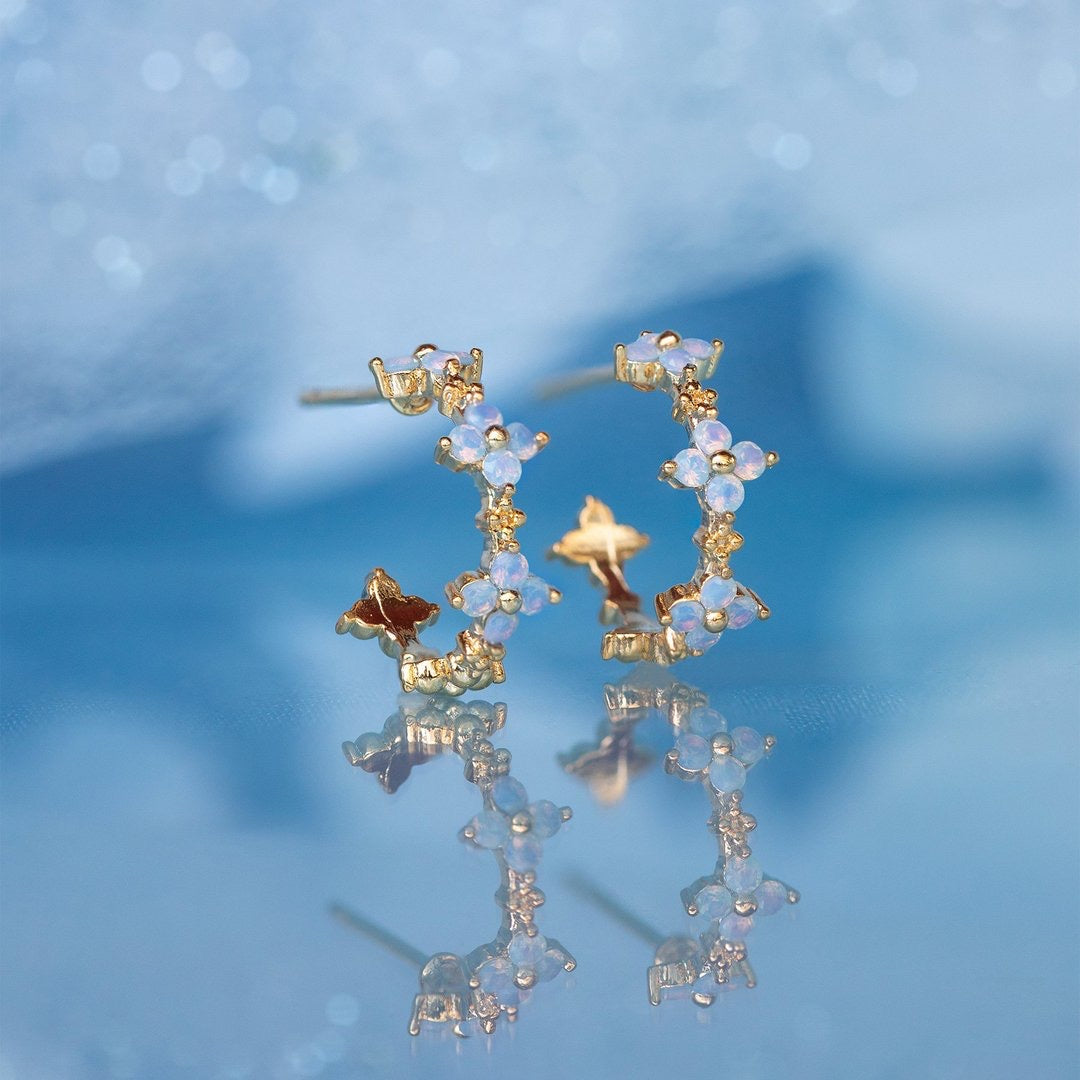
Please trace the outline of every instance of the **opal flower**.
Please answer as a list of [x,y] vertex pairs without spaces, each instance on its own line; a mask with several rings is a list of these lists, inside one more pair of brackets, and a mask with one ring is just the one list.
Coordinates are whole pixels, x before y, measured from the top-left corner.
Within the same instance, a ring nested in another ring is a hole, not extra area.
[[475,967],[475,975],[483,992],[495,995],[501,1005],[515,1005],[520,997],[520,990],[555,978],[559,972],[573,967],[574,963],[567,952],[555,941],[550,941],[538,933],[530,935],[522,930],[512,934],[505,953],[497,954]]
[[760,477],[769,463],[766,455],[756,443],[744,441],[732,445],[731,432],[721,421],[705,419],[698,422],[692,432],[692,446],[680,452],[662,467],[661,477],[676,487],[696,490],[707,506],[718,513],[733,512],[741,506],[744,499],[744,482]]
[[659,334],[643,334],[635,341],[625,347],[627,358],[634,363],[646,363],[657,359],[667,371],[674,375],[681,375],[687,365],[696,365],[711,358],[715,352],[714,344],[701,339],[688,338],[663,348],[658,344]]
[[491,788],[490,798],[491,806],[474,817],[462,832],[463,837],[481,848],[500,851],[510,869],[523,874],[536,868],[543,854],[543,840],[554,835],[571,816],[569,807],[561,808],[547,800],[530,803],[525,789],[521,783],[508,775],[495,781]]
[[[670,608],[671,626],[686,635],[687,646],[698,651],[705,651],[715,644],[722,629],[741,629],[757,619],[761,610],[756,599],[734,580],[717,574],[704,579],[698,589],[698,599],[688,598],[675,601]],[[726,613],[726,624],[716,629],[720,612]]]
[[535,434],[523,424],[515,422],[504,425],[502,413],[495,406],[481,402],[466,407],[461,422],[450,432],[446,454],[458,468],[478,467],[489,484],[497,488],[519,482],[522,472],[521,463],[534,457],[547,443],[547,437],[543,433]]
[[517,627],[519,614],[533,615],[549,603],[557,601],[561,595],[540,578],[530,572],[526,558],[520,553],[505,551],[494,555],[485,576],[468,581],[460,587],[461,611],[481,621],[483,637],[492,644],[505,642]]
[[436,377],[444,377],[449,360],[456,360],[463,368],[474,362],[469,349],[453,351],[435,349],[425,353],[418,358],[414,355],[393,358],[381,361],[384,369],[387,373],[395,373],[409,371],[419,368],[423,368]]
[[754,857],[730,856],[717,862],[715,873],[696,889],[692,896],[694,913],[715,924],[721,936],[729,941],[744,941],[752,928],[754,915],[769,915],[778,911],[787,903],[795,903],[799,896],[781,881],[764,877],[760,866]]
[[706,734],[693,730],[681,732],[676,740],[671,759],[678,772],[687,779],[698,778],[709,783],[716,792],[724,794],[740,791],[745,783],[747,771],[771,750],[775,742],[772,736],[763,736],[750,727],[737,727],[729,733],[722,729]]

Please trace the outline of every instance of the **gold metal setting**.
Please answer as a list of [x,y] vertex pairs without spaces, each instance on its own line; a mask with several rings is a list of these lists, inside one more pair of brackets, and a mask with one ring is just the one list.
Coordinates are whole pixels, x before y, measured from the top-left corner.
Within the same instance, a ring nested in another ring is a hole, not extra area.
[[413,768],[440,755],[454,753],[463,761],[465,779],[481,791],[484,809],[461,829],[458,837],[470,846],[491,851],[497,859],[501,881],[494,898],[503,916],[495,938],[463,956],[440,952],[429,958],[378,925],[336,904],[333,910],[343,921],[379,940],[386,947],[420,966],[419,990],[414,999],[408,1030],[418,1036],[425,1025],[450,1024],[455,1035],[493,1034],[501,1017],[512,1023],[536,986],[576,967],[576,960],[554,939],[540,934],[535,915],[546,899],[536,883],[543,842],[572,817],[572,809],[543,801],[529,803],[524,788],[510,776],[510,751],[494,746],[490,737],[506,723],[506,705],[473,700],[466,703],[439,694],[415,705],[403,704],[379,732],[369,732],[342,746],[349,763],[377,776],[383,788],[392,793],[408,778]]
[[[617,522],[610,508],[592,496],[587,496],[576,527],[554,545],[548,555],[589,568],[592,581],[605,593],[599,620],[612,628],[604,633],[601,650],[603,659],[632,663],[643,661],[667,665],[702,654],[727,627],[732,610],[739,610],[741,620],[749,610],[756,619],[768,619],[771,610],[751,589],[737,582],[728,602],[711,610],[703,603],[702,586],[709,578],[732,579],[729,557],[743,546],[744,538],[734,529],[735,513],[715,506],[709,495],[711,478],[733,477],[741,495],[740,471],[748,467],[737,458],[739,447],[750,446],[757,455],[755,476],[779,463],[775,450],[762,454],[754,444],[722,445],[705,457],[694,444],[696,430],[703,421],[717,421],[716,391],[701,384],[714,373],[724,347],[722,341],[694,342],[696,359],[673,372],[669,358],[687,342],[670,329],[658,335],[643,331],[637,347],[615,346],[614,378],[644,392],[662,390],[672,398],[672,418],[685,428],[692,441],[688,453],[698,455],[698,468],[704,471],[699,484],[684,483],[678,460],[663,462],[658,479],[677,489],[695,489],[702,512],[701,524],[692,537],[699,554],[697,569],[688,582],[673,585],[654,596],[655,620],[641,612],[640,598],[629,588],[623,568],[627,560],[650,543],[648,537],[630,526]],[[682,600],[703,606],[699,632],[689,633],[673,624],[673,608]]]
[[[398,660],[401,688],[407,692],[457,695],[505,681],[505,639],[513,629],[519,612],[529,613],[542,604],[559,602],[560,591],[533,580],[529,606],[523,606],[522,594],[513,588],[499,587],[496,609],[503,617],[497,635],[486,611],[456,636],[456,646],[441,655],[421,645],[420,632],[437,622],[440,605],[404,593],[396,580],[382,568],[375,568],[366,580],[364,596],[338,618],[336,630],[363,639],[376,638],[384,652]],[[303,404],[362,404],[385,401],[405,416],[420,415],[436,405],[441,413],[462,426],[467,408],[484,403],[483,354],[477,347],[465,353],[446,353],[429,343],[413,351],[410,365],[397,360],[390,366],[378,356],[369,362],[375,382],[374,389],[312,390],[300,396]],[[452,608],[467,608],[462,592],[471,582],[490,582],[492,561],[501,553],[520,554],[517,531],[526,521],[525,513],[514,505],[515,484],[489,482],[483,468],[483,459],[488,453],[506,452],[511,443],[510,430],[500,422],[485,425],[476,461],[456,458],[452,438],[444,436],[436,443],[435,462],[473,475],[480,493],[480,507],[475,525],[485,536],[478,569],[461,573],[445,587]],[[529,449],[528,458],[547,445],[548,435],[537,431]]]

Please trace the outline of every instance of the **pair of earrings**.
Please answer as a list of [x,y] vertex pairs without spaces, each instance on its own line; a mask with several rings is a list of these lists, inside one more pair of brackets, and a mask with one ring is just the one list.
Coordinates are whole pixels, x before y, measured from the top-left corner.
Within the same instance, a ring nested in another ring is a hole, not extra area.
[[[402,690],[454,696],[504,681],[506,645],[523,615],[532,615],[561,600],[561,593],[532,572],[516,537],[526,515],[513,502],[524,465],[548,444],[548,436],[505,418],[486,398],[482,381],[483,355],[480,349],[454,352],[424,344],[407,357],[369,362],[376,386],[369,390],[310,391],[300,399],[306,404],[388,402],[403,415],[418,415],[435,406],[455,424],[435,445],[436,463],[473,476],[481,496],[475,524],[485,537],[477,568],[463,571],[445,586],[449,603],[472,620],[457,636],[455,647],[441,654],[422,645],[419,634],[439,617],[439,605],[403,591],[397,580],[380,567],[367,577],[364,595],[338,619],[337,632],[377,640],[385,653],[397,659]],[[641,601],[626,582],[624,563],[649,543],[648,537],[629,525],[619,524],[608,506],[587,495],[577,526],[551,547],[551,554],[571,564],[586,566],[604,595],[600,621],[608,626],[601,647],[603,659],[668,665],[709,650],[726,629],[737,629],[769,616],[769,610],[754,591],[735,580],[728,559],[744,542],[733,523],[744,498],[744,485],[778,463],[778,455],[746,440],[733,444],[730,430],[717,418],[716,391],[702,384],[714,374],[724,342],[685,338],[672,331],[655,334],[645,331],[632,344],[614,346],[614,379],[646,392],[661,390],[672,398],[672,419],[685,428],[691,443],[662,464],[658,478],[675,488],[695,491],[703,516],[692,538],[699,551],[698,565],[690,578],[655,595],[655,618],[641,611]]]
[[[348,762],[378,776],[385,790],[393,792],[414,765],[443,752],[462,757],[465,779],[480,790],[485,808],[461,830],[461,839],[495,854],[502,879],[496,898],[503,915],[494,939],[463,956],[446,952],[427,957],[366,918],[338,907],[338,916],[420,965],[420,991],[414,999],[409,1031],[450,1022],[456,1034],[492,1033],[501,1017],[511,1020],[535,986],[575,967],[575,960],[558,942],[539,934],[534,911],[545,900],[535,881],[544,843],[571,815],[570,808],[529,801],[522,784],[509,776],[510,754],[490,741],[505,721],[505,706],[456,702],[457,696],[504,681],[506,645],[521,619],[561,600],[560,592],[533,573],[516,537],[526,515],[513,502],[525,463],[547,446],[548,436],[506,419],[485,397],[480,349],[457,352],[422,344],[408,357],[372,360],[373,390],[310,391],[302,400],[310,404],[386,401],[405,416],[436,408],[455,423],[435,447],[436,463],[473,476],[481,496],[475,523],[485,538],[477,568],[461,572],[445,586],[448,602],[472,620],[445,654],[423,647],[419,634],[440,615],[439,605],[406,593],[388,572],[376,567],[367,578],[364,595],[338,619],[337,632],[376,640],[397,661],[402,690],[428,696],[423,705],[401,705],[382,730],[343,744]],[[643,332],[637,341],[614,349],[614,377],[641,391],[664,390],[672,398],[672,419],[684,427],[691,443],[661,465],[659,480],[696,493],[703,516],[693,538],[700,555],[692,576],[654,596],[655,618],[646,612],[625,578],[624,564],[650,542],[638,529],[618,523],[609,507],[588,495],[576,526],[553,546],[549,554],[586,568],[602,591],[603,659],[669,665],[709,650],[724,632],[769,617],[769,610],[753,590],[735,580],[728,560],[744,543],[734,526],[746,484],[779,460],[751,442],[736,442],[717,416],[716,391],[702,385],[714,374],[724,343]],[[744,772],[771,744],[740,747],[701,697],[692,709],[679,709],[688,688],[671,689],[671,700],[629,682],[606,688],[613,739],[623,745],[644,712],[664,706],[678,738],[666,763],[669,772],[708,785],[714,805],[709,824],[721,847],[716,870],[682,891],[686,912],[706,917],[707,927],[696,939],[646,933],[656,950],[649,972],[649,1000],[656,1005],[669,993],[688,993],[700,1005],[712,1004],[718,987],[755,983],[744,943],[755,914],[797,900],[795,891],[759,873],[745,840],[755,821],[740,809]],[[592,771],[609,738],[565,767],[574,773]]]

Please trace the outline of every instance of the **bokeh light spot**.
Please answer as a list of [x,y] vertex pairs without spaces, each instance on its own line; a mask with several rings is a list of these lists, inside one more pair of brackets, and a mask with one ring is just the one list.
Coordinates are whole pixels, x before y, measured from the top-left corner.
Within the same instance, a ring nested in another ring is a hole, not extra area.
[[297,129],[298,123],[296,115],[291,109],[280,105],[273,105],[263,110],[259,116],[257,125],[260,136],[266,141],[276,145],[282,145],[288,143],[294,135]]
[[778,165],[786,170],[793,171],[801,170],[809,164],[812,156],[812,149],[811,144],[805,136],[799,133],[783,133],[776,140],[772,149],[772,157]]
[[165,183],[168,189],[174,194],[185,197],[196,194],[202,186],[204,174],[202,170],[188,158],[174,160],[169,163],[165,171]]
[[88,177],[95,180],[104,182],[115,178],[121,172],[122,162],[121,154],[115,145],[105,142],[97,142],[90,145],[83,154],[83,170]]
[[176,55],[169,51],[161,50],[150,53],[143,61],[141,68],[142,78],[147,87],[156,92],[164,93],[175,89],[183,78],[183,67]]
[[211,173],[216,171],[223,165],[225,158],[224,146],[218,138],[209,134],[204,134],[193,137],[188,145],[186,153],[187,159],[204,173]]

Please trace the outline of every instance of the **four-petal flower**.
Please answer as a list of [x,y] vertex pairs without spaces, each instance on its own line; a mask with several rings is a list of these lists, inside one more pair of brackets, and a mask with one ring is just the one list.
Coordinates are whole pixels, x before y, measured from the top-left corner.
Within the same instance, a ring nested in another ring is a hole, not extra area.
[[502,644],[512,635],[517,626],[519,614],[533,615],[550,603],[557,603],[562,594],[530,571],[527,559],[518,552],[502,551],[493,556],[484,576],[470,576],[461,584],[448,587],[452,602],[466,614],[472,616],[481,622],[483,636],[489,643]]
[[695,651],[704,652],[715,644],[724,629],[740,630],[768,613],[753,594],[734,579],[715,574],[705,578],[697,588],[697,597],[688,595],[671,603],[669,614],[671,626],[685,635],[687,645]]
[[537,866],[543,854],[543,840],[554,835],[571,816],[570,807],[559,807],[547,800],[529,803],[525,788],[511,776],[502,776],[491,787],[488,808],[476,815],[462,831],[462,837],[482,848],[501,851],[508,867],[519,873],[527,873]]
[[[702,716],[694,716],[699,710],[693,710],[689,729],[680,733],[666,759],[666,768],[685,779],[699,779],[708,782],[716,793],[725,794],[741,791],[749,769],[771,751],[777,741],[770,735],[763,736],[753,729],[745,726],[736,727],[729,733],[723,720],[714,710],[701,710]],[[718,718],[721,726],[715,727]]]
[[663,465],[660,476],[674,487],[696,490],[706,506],[718,513],[733,512],[741,506],[745,496],[744,483],[757,478],[778,459],[775,454],[766,454],[755,442],[743,441],[732,445],[731,431],[719,420],[704,419],[697,422],[692,433],[692,446],[679,452],[675,457]]
[[498,489],[518,482],[522,472],[522,462],[531,459],[548,443],[548,437],[544,432],[534,433],[523,424],[515,422],[504,424],[502,413],[494,406],[481,401],[464,407],[462,419],[445,439],[440,441],[440,460],[456,470],[478,468],[490,485]]
[[715,344],[701,339],[686,338],[681,340],[675,335],[665,334],[643,333],[637,340],[625,347],[627,359],[633,363],[647,363],[658,360],[665,370],[675,376],[681,376],[688,365],[697,366],[716,357],[720,351]]

